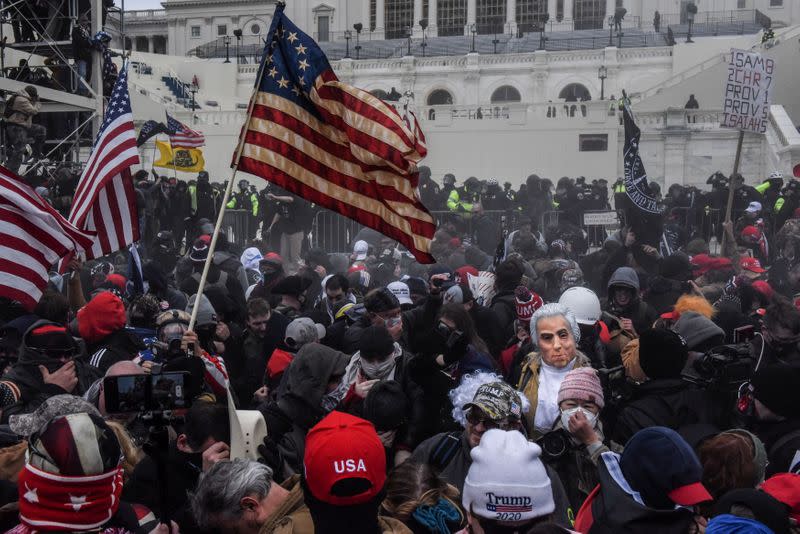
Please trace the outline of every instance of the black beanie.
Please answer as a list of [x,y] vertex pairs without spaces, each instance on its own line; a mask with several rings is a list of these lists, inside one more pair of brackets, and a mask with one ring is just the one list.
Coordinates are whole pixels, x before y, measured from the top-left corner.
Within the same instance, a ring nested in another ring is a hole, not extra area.
[[393,380],[382,380],[371,388],[364,401],[363,408],[363,417],[373,424],[378,432],[395,429],[399,427],[405,422],[408,400],[400,384]]
[[800,381],[800,369],[784,364],[776,364],[763,367],[756,372],[751,381],[754,391],[754,397],[775,414],[784,417],[789,417],[796,413],[797,407],[800,402],[800,389],[798,385]]
[[396,296],[386,288],[382,287],[373,291],[366,295],[364,302],[365,309],[369,312],[376,313],[380,313],[400,308],[400,303]]
[[369,326],[362,331],[358,345],[361,357],[366,360],[371,361],[379,358],[382,359],[394,352],[394,340],[385,326]]
[[689,257],[682,253],[675,253],[663,259],[660,266],[660,272],[663,277],[680,281],[689,281],[692,277],[692,269]]
[[679,378],[688,358],[688,348],[685,341],[675,331],[658,328],[644,331],[639,337],[639,364],[649,379]]

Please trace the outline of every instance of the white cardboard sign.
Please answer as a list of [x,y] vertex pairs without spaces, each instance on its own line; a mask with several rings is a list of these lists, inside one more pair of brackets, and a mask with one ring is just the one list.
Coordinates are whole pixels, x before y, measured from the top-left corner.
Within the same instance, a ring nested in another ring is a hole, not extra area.
[[767,128],[772,89],[774,85],[774,75],[775,65],[774,60],[764,57],[760,54],[738,49],[731,49],[731,57],[728,67],[723,108],[723,114],[721,126],[759,133],[765,133]]

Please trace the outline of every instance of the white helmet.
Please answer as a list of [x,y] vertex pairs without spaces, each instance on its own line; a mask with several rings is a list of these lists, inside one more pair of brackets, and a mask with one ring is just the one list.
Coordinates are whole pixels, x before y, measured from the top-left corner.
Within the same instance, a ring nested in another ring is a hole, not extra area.
[[585,325],[594,325],[600,320],[601,314],[601,307],[600,302],[596,294],[591,290],[585,287],[576,286],[568,289],[562,294],[559,300],[559,304],[566,306],[575,316],[578,323]]
[[784,177],[783,173],[779,171],[774,171],[769,175],[768,179],[783,179]]

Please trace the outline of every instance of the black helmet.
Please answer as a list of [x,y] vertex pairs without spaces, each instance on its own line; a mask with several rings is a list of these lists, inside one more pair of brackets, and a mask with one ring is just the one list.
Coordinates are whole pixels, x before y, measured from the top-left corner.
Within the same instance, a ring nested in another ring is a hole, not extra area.
[[456,179],[454,175],[449,173],[444,175],[443,180],[443,184],[446,185],[454,185],[456,181]]
[[209,175],[207,171],[200,171],[198,174],[198,181],[209,181]]
[[244,179],[243,179],[238,182],[238,187],[243,190],[245,190],[249,188],[249,184],[248,180]]
[[480,184],[480,181],[475,177],[473,176],[468,178],[465,182],[465,187],[468,189],[473,189],[477,188]]

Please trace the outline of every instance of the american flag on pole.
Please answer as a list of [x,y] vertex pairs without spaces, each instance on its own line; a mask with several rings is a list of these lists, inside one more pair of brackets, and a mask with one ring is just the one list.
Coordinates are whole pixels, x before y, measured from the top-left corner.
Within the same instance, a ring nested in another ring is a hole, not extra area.
[[0,258],[0,296],[19,302],[31,311],[39,300],[48,282],[48,271],[61,258],[75,251],[80,252],[91,247],[94,238],[91,232],[83,232],[71,224],[18,177],[4,167],[0,167]]
[[395,109],[369,93],[339,81],[323,52],[311,38],[296,27],[283,13],[284,4],[278,3],[267,38],[260,71],[250,105],[249,120],[245,123],[233,166],[274,183],[310,201],[355,220],[401,242],[422,264],[435,262],[429,251],[436,224],[417,194],[417,165],[427,152],[421,132],[416,125],[412,127]]
[[91,154],[78,183],[74,197],[69,219],[72,224],[83,230],[96,231],[97,235],[93,244],[86,252],[86,259],[95,259],[125,248],[139,239],[139,228],[134,189],[130,170],[131,166],[140,163],[127,82],[128,67],[127,62],[123,66],[108,102],[103,121]]
[[171,116],[167,113],[167,126],[171,147],[191,148],[202,147],[205,143],[205,138],[203,134],[192,129]]

